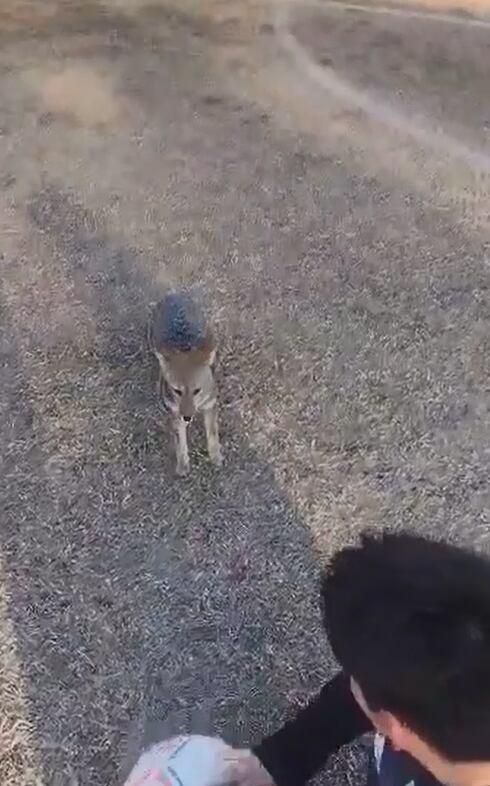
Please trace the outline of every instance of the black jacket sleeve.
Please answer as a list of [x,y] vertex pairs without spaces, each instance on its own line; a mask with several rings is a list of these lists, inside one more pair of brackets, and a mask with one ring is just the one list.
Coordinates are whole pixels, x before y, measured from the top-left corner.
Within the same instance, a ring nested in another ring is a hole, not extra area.
[[330,755],[343,745],[372,730],[372,726],[352,695],[348,677],[342,672],[325,685],[318,695],[291,720],[275,733],[263,740],[253,751],[270,774],[278,786],[301,786],[323,766]]

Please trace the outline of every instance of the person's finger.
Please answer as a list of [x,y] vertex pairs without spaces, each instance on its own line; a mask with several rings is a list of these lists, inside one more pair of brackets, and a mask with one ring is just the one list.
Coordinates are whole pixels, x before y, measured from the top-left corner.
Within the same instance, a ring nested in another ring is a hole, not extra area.
[[241,786],[274,786],[273,780],[256,756],[250,750],[244,749],[236,749],[226,752],[225,759],[230,776]]

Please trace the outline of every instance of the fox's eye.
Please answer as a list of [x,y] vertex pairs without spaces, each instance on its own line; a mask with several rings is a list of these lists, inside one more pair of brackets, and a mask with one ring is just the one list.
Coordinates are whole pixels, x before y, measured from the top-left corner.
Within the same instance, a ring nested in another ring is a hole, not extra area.
[[200,394],[201,388],[195,388],[193,391],[193,395],[197,395],[199,392]]
[[178,395],[179,396],[183,395],[181,390],[177,388],[173,388],[174,393]]

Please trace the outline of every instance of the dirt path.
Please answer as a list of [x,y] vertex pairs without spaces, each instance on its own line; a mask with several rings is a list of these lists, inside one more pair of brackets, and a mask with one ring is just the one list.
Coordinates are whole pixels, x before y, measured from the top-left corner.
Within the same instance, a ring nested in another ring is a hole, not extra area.
[[[434,120],[427,113],[431,84],[410,87],[419,112],[406,122],[397,89],[409,90],[395,68],[388,72],[369,42],[399,18],[359,23],[365,13],[352,8],[348,26],[335,9],[337,50],[311,4],[285,21],[280,4],[230,2],[53,2],[3,2],[0,14],[1,342],[2,528],[0,538],[0,701],[5,709],[0,728],[0,782],[6,786],[115,784],[147,729],[188,727],[221,733],[243,744],[280,723],[292,702],[302,701],[333,668],[319,629],[315,582],[323,558],[367,526],[407,526],[487,547],[488,529],[488,385],[489,373],[488,160],[478,91],[462,110],[459,84],[447,84],[437,138],[413,132]],[[217,474],[207,464],[199,431],[193,442],[196,471],[186,483],[173,477],[165,420],[154,397],[153,366],[142,341],[148,307],[169,283],[192,283],[210,304],[222,342],[221,386],[225,468]],[[349,783],[363,759],[356,748],[334,763],[322,782]],[[482,48],[487,30],[477,26],[471,34]],[[404,48],[407,63],[419,54]]]
[[[415,120],[392,100],[397,96],[396,85],[391,85],[390,100],[385,102],[368,88],[357,87],[354,83],[342,78],[331,65],[332,59],[324,54],[322,63],[317,63],[307,47],[300,42],[292,30],[295,26],[294,13],[282,13],[276,16],[280,44],[293,59],[296,70],[304,75],[304,79],[347,104],[355,110],[359,110],[382,126],[414,141],[437,156],[448,156],[451,163],[461,160],[478,175],[487,175],[490,171],[490,154],[482,148],[467,145],[445,132],[443,126],[436,127],[433,101],[425,116]],[[368,8],[368,16],[374,12],[383,16],[429,22],[439,28],[443,27],[432,14],[396,9],[378,9]],[[446,16],[442,18],[444,22],[466,33],[475,22],[485,32],[483,43],[487,48],[490,29],[490,22]],[[472,55],[479,64],[482,72],[481,96],[484,100],[488,88],[487,79],[490,57],[481,58],[481,50],[473,54],[468,48],[468,55]],[[316,5],[316,21],[323,16],[329,27],[330,39],[332,35],[330,16],[324,12],[325,7],[338,11],[338,4],[321,2]],[[379,35],[375,46],[400,46],[402,39],[386,32],[381,42]],[[320,45],[324,50],[325,42],[313,20],[306,20],[303,28],[310,28],[321,41]],[[366,11],[360,6],[346,4],[346,10],[360,12],[362,18],[366,16]],[[386,56],[384,50],[380,56],[380,61],[374,67],[377,76],[383,69],[382,58]],[[434,36],[429,33],[426,47],[434,47]],[[476,105],[475,86],[472,82],[472,105]],[[405,37],[409,37],[413,31],[405,31]],[[423,88],[419,86],[418,102]],[[369,48],[369,41],[364,40],[363,44]],[[406,59],[406,53],[402,53],[401,60]],[[456,67],[462,68],[462,63],[456,63]],[[485,120],[481,123],[487,131]],[[305,16],[304,8],[299,16]],[[452,93],[456,89],[451,85]]]

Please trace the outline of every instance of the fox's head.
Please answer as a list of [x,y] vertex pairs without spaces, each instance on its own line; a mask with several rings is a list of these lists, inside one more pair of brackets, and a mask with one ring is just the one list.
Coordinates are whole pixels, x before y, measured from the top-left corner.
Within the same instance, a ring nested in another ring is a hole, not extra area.
[[214,393],[213,365],[216,354],[216,348],[213,335],[209,332],[206,336],[203,343],[199,348],[186,351],[164,346],[160,347],[157,355],[163,378],[166,383],[168,404],[174,414],[182,417],[184,421],[190,422],[195,414]]

